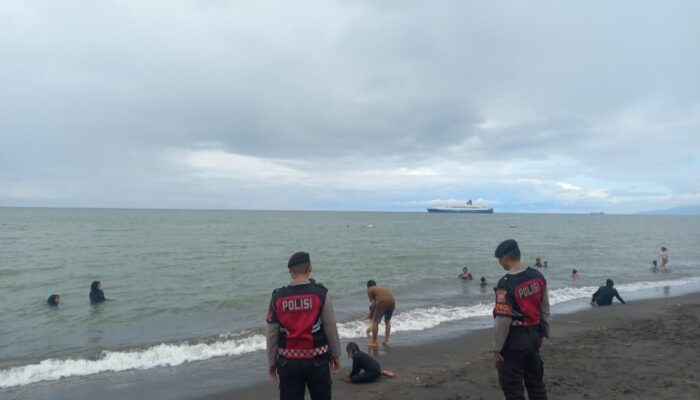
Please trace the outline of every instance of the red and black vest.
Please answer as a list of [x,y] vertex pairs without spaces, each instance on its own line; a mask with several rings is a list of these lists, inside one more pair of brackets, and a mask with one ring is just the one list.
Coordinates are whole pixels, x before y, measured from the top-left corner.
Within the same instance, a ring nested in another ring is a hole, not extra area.
[[321,285],[312,283],[288,286],[277,289],[273,292],[267,319],[268,324],[278,322],[280,326],[280,333],[278,341],[278,353],[281,357],[293,359],[311,359],[329,352],[328,340],[325,334],[321,318],[322,310],[325,303],[328,290]]
[[496,295],[496,303],[493,312],[494,317],[499,316],[503,316],[512,318],[511,325],[528,327],[539,325],[541,317],[541,307],[546,287],[546,281],[543,275],[538,271],[528,266],[524,271],[516,274],[508,274],[500,279],[495,289]]

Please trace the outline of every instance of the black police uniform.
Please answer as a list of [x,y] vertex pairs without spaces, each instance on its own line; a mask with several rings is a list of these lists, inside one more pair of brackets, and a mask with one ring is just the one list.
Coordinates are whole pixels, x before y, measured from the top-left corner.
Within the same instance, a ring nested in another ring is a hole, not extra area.
[[543,364],[539,352],[543,335],[548,337],[548,326],[542,315],[549,315],[549,304],[547,296],[546,281],[543,275],[535,269],[529,267],[523,270],[508,274],[500,279],[495,289],[496,295],[496,302],[493,313],[495,318],[507,318],[497,321],[497,340],[499,322],[509,323],[507,337],[500,351],[504,361],[497,363],[500,385],[507,399],[525,399],[523,387],[524,382],[530,400],[541,399],[546,399],[546,390],[543,380]]
[[279,334],[277,340],[277,370],[280,382],[280,400],[303,400],[306,385],[313,400],[331,399],[331,383],[329,344],[322,320],[322,311],[327,298],[327,289],[319,284],[309,282],[298,284],[293,284],[278,289],[273,292],[267,317],[268,324],[279,324]]

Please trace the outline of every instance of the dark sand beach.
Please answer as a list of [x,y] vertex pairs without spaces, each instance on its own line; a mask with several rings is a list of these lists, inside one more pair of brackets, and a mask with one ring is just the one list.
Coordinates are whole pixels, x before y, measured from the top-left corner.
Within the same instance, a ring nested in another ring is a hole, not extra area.
[[[552,318],[551,339],[545,341],[542,352],[545,365],[545,377],[550,399],[700,399],[700,293],[681,296],[637,301],[625,306],[617,304],[609,307],[593,308],[571,314],[557,315]],[[383,368],[393,370],[397,377],[366,385],[350,385],[342,381],[342,375],[351,362],[345,357],[342,372],[334,376],[334,399],[342,400],[371,399],[502,399],[492,356],[485,351],[490,348],[491,330],[481,330],[459,337],[416,347],[400,346],[389,349],[378,358]],[[270,382],[244,389],[208,396],[206,400],[241,399],[274,399],[278,397],[276,383]]]

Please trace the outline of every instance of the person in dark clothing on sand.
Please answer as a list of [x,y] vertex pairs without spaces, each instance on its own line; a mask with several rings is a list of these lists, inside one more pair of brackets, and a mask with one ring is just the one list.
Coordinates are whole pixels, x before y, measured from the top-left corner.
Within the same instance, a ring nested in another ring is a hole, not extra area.
[[91,285],[91,293],[90,291],[89,297],[91,304],[98,304],[103,302],[107,300],[104,295],[104,293],[101,289],[101,282],[99,281],[93,281]]
[[348,357],[353,359],[353,366],[352,371],[346,373],[345,380],[350,383],[370,383],[382,376],[393,377],[394,373],[387,370],[382,371],[379,363],[369,355],[361,351],[356,343],[351,342],[347,344],[346,349]]
[[591,305],[607,306],[612,304],[613,297],[615,297],[623,304],[627,304],[620,296],[617,290],[613,287],[615,283],[610,279],[606,279],[606,286],[601,286],[593,295],[591,301]]
[[60,303],[60,296],[57,294],[52,294],[47,300],[47,305],[52,306],[58,306]]

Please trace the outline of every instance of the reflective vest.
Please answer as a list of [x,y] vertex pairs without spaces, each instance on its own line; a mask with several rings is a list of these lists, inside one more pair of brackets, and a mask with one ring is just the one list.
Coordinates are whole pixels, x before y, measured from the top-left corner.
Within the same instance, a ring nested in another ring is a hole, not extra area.
[[508,274],[500,279],[495,289],[496,295],[496,301],[493,313],[494,317],[501,316],[512,318],[511,325],[528,327],[538,325],[541,318],[541,307],[546,287],[546,281],[543,275],[538,271],[528,266],[525,271],[515,274]]
[[268,323],[280,323],[280,332],[278,340],[278,352],[279,356],[292,359],[311,359],[329,352],[328,340],[324,331],[321,316],[327,293],[327,289],[321,285],[313,283],[282,287],[273,292],[267,319]]

